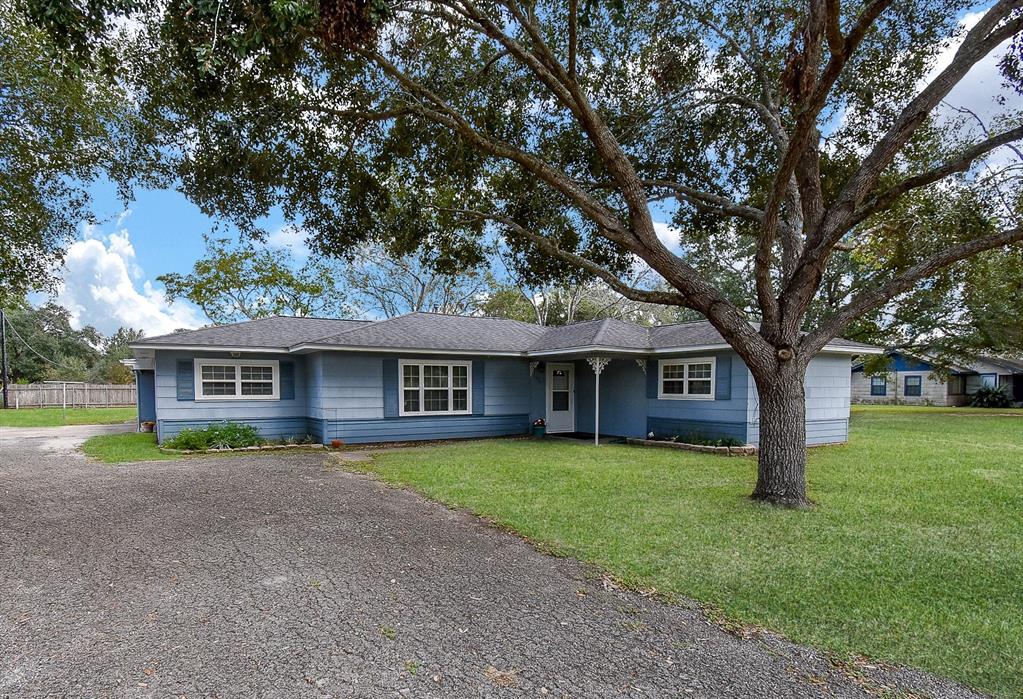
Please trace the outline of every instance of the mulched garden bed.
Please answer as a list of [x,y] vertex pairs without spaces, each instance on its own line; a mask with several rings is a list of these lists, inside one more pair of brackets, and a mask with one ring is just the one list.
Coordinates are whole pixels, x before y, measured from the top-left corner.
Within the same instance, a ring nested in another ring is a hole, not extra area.
[[749,456],[757,453],[756,447],[750,446],[712,446],[662,440],[634,438],[627,438],[627,444],[651,447],[658,447],[705,453],[709,453],[727,456]]

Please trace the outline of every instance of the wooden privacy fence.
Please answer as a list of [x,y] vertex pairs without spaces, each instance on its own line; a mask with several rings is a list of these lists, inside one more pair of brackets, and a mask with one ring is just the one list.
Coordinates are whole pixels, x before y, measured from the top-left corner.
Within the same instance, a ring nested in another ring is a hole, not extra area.
[[[136,402],[136,388],[134,384],[70,384],[66,386],[67,408],[118,406],[134,406]],[[60,383],[38,384],[9,384],[9,404],[10,408],[59,407],[63,404],[64,389]]]

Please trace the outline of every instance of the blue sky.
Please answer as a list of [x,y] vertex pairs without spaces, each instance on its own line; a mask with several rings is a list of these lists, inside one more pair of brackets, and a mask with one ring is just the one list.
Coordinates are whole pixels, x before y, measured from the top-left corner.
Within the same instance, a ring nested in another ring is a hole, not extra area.
[[[204,215],[182,195],[174,191],[139,190],[126,210],[109,185],[101,183],[94,186],[95,211],[101,222],[95,226],[83,226],[79,239],[70,248],[62,274],[63,283],[55,300],[70,309],[75,325],[92,325],[107,334],[124,325],[140,328],[150,334],[168,332],[181,327],[196,327],[209,321],[199,310],[184,302],[167,303],[156,277],[171,272],[186,273],[203,253],[203,235],[214,230],[217,221]],[[996,113],[991,97],[1001,90],[996,61],[1003,51],[996,51],[974,69],[949,97],[948,102],[958,106],[968,106],[985,119]],[[278,215],[265,222],[265,229],[276,232],[267,243],[272,246],[286,246],[301,256],[305,250],[300,237],[282,232],[286,222]],[[659,224],[658,233],[666,243],[677,246],[677,234],[665,224]],[[937,63],[942,68],[955,50],[954,46],[946,50]],[[233,235],[236,231],[222,224],[216,231],[222,235]],[[969,26],[979,18],[980,12],[965,16],[964,22]],[[1022,107],[1019,95],[1011,95],[1011,107]]]

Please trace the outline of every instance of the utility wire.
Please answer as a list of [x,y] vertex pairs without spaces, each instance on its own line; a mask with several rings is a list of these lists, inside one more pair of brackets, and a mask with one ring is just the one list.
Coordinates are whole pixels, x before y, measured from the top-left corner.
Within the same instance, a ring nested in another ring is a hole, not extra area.
[[74,371],[77,369],[57,362],[46,357],[35,349],[22,337],[20,335],[11,322],[5,318],[5,323],[6,325],[23,345],[42,360],[56,367]]

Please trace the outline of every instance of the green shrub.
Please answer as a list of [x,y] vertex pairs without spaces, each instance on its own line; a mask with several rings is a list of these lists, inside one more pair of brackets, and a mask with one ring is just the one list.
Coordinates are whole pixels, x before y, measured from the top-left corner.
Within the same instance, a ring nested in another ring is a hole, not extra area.
[[258,429],[252,426],[232,422],[213,423],[203,428],[190,428],[182,430],[179,434],[165,442],[165,446],[176,449],[191,450],[224,449],[248,447],[262,445],[265,441],[260,436]]
[[1011,407],[1011,400],[1008,394],[1001,388],[983,386],[977,390],[971,399],[970,405],[974,407],[989,408],[1006,408]]

